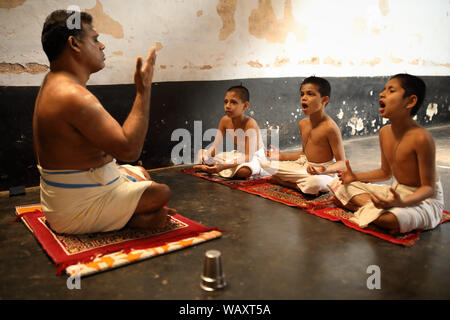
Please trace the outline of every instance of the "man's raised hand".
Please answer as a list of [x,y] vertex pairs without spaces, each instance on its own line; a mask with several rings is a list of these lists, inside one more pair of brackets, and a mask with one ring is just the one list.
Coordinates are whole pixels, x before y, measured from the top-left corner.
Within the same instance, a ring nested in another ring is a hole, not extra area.
[[145,61],[145,65],[142,65],[142,57],[137,58],[135,74],[134,78],[136,86],[138,91],[141,92],[150,88],[152,83],[155,63],[156,59],[156,47],[152,46],[150,49],[148,56]]

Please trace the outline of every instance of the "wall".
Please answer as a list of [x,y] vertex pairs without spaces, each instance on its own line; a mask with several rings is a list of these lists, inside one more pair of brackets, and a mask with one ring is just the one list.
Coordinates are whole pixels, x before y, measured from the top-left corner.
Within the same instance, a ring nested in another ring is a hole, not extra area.
[[48,69],[48,62],[41,48],[40,35],[44,19],[52,10],[76,5],[92,14],[107,56],[105,69],[91,76],[88,85],[119,123],[124,120],[134,97],[133,76],[136,56],[146,56],[150,45],[158,46],[158,54],[152,100],[151,126],[141,159],[146,167],[171,165],[170,152],[178,142],[169,139],[176,128],[184,128],[193,133],[195,121],[202,121],[203,131],[216,126],[222,112],[223,93],[229,86],[242,83],[251,90],[251,105],[248,113],[257,120],[261,128],[278,128],[282,149],[300,145],[297,123],[303,116],[298,105],[298,85],[304,77],[315,74],[329,79],[332,86],[332,98],[326,110],[340,126],[344,139],[375,134],[386,122],[377,115],[377,96],[390,74],[405,72],[423,76],[429,88],[426,102],[416,118],[423,126],[431,126],[450,123],[449,89],[450,79],[449,1],[378,0],[367,1],[297,0],[185,0],[151,1],[87,0],[82,1],[0,0],[0,189],[19,184],[35,185],[37,176],[32,146],[31,123],[34,101],[39,87]]

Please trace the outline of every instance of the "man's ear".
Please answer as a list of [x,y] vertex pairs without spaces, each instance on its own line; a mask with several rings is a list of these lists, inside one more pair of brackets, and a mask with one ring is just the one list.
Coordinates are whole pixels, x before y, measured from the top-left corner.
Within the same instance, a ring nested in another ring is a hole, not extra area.
[[416,105],[418,101],[418,97],[416,95],[412,95],[408,97],[408,101],[406,107],[407,109],[411,109]]
[[324,96],[323,98],[322,96],[322,101],[324,104],[325,107],[326,105],[329,101],[330,97],[329,99],[329,96]]
[[249,107],[250,106],[249,101],[248,101],[244,103],[244,110],[247,110]]
[[67,42],[67,44],[71,50],[75,50],[76,52],[80,52],[79,44],[79,40],[75,37],[73,36],[69,36]]

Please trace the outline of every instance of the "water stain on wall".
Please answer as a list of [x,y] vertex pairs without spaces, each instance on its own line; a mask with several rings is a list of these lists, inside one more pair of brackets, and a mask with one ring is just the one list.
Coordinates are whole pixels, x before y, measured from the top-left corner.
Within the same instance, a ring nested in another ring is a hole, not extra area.
[[298,64],[304,64],[319,65],[320,63],[320,59],[317,57],[312,57],[311,59],[307,60],[302,60],[298,61]]
[[96,30],[99,33],[112,35],[115,38],[121,39],[124,38],[124,34],[122,25],[118,22],[113,19],[109,16],[103,11],[103,6],[99,0],[96,0],[96,5],[91,9],[86,9],[85,11],[93,16],[93,23]]
[[257,61],[249,61],[246,63],[252,67],[257,68],[262,68],[263,66],[262,64]]
[[334,59],[328,56],[328,57],[325,58],[323,62],[325,64],[327,64],[340,67],[342,66],[342,61],[338,60],[334,60]]
[[183,66],[182,70],[191,69],[208,70],[213,69],[213,66],[209,65],[204,65],[200,66],[192,64],[190,61],[187,61],[187,64]]
[[155,47],[156,45],[156,51],[159,51],[163,49],[163,46],[161,42],[156,42]]
[[430,122],[435,114],[436,116],[438,112],[438,104],[436,103],[429,103],[426,112],[427,117],[428,115]]
[[394,63],[399,63],[403,62],[403,59],[392,56],[392,53],[390,56],[390,60]]
[[351,134],[351,135],[355,135],[358,132],[364,129],[364,124],[363,119],[359,118],[354,115],[355,116],[352,116],[347,123],[347,126],[351,128],[352,129]]
[[17,7],[22,5],[27,1],[25,0],[0,0],[0,8],[9,9]]
[[389,13],[389,1],[387,0],[379,0],[379,7],[380,11],[384,17],[385,16]]
[[234,16],[236,8],[236,0],[220,0],[216,7],[217,12],[221,19],[223,24],[219,34],[219,40],[223,40],[227,39],[229,35],[233,33],[235,29],[235,23]]
[[277,56],[275,61],[274,64],[275,67],[279,67],[289,62],[290,60],[287,58],[281,58],[281,59]]
[[372,67],[373,67],[381,62],[381,58],[377,57],[369,61],[363,60],[361,63],[361,65],[367,65],[367,64],[371,66]]
[[284,17],[278,20],[272,7],[271,0],[258,0],[258,8],[253,10],[252,11],[249,17],[249,33],[259,39],[265,39],[272,43],[285,43],[288,33],[292,32],[295,36],[297,42],[305,42],[307,37],[307,27],[304,25],[296,21],[293,15],[291,0],[285,0]]
[[7,74],[5,73],[16,74],[26,73],[35,74],[41,74],[47,72],[50,68],[46,65],[41,64],[37,63],[27,63],[24,65],[17,63],[9,63],[3,62],[1,63],[0,64],[0,73]]

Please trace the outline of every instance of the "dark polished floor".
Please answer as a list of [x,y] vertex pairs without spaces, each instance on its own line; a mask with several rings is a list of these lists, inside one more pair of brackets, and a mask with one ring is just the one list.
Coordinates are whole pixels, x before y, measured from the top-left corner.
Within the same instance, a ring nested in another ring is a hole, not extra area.
[[[414,247],[403,247],[351,229],[340,223],[332,222],[291,207],[181,173],[179,167],[150,172],[154,180],[168,184],[172,190],[171,207],[177,208],[180,214],[208,226],[216,226],[227,231],[221,238],[196,246],[81,279],[81,290],[69,290],[66,285],[67,276],[55,276],[55,267],[31,234],[21,222],[13,222],[15,205],[39,202],[39,188],[28,189],[26,195],[9,198],[7,192],[0,195],[0,299],[240,299],[295,299],[450,299],[450,223],[438,226],[435,230],[422,233]],[[229,285],[222,291],[208,293],[201,290],[199,285],[204,253],[210,249],[221,250],[223,257],[223,266]],[[377,137],[345,141],[346,154],[355,171],[368,170],[378,167],[380,157]],[[437,145],[437,163],[447,202],[445,208],[450,211],[450,144],[450,126],[431,129]],[[367,286],[367,268],[372,265],[379,266],[381,274],[381,289],[369,290]]]

